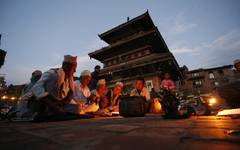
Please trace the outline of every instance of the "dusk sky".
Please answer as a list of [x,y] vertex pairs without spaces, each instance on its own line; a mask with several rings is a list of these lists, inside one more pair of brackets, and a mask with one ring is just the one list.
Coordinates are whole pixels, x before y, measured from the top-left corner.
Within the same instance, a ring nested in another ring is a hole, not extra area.
[[98,34],[102,33],[114,27],[127,21],[127,17],[133,18],[144,13],[148,10],[151,17],[154,23],[158,28],[170,50],[174,55],[180,66],[186,65],[189,69],[204,68],[232,64],[235,59],[240,58],[240,0],[144,0],[122,0],[118,1],[106,0],[85,1],[77,0],[0,0],[0,34],[2,34],[2,40],[0,48],[6,50],[7,54],[4,66],[1,68],[0,73],[5,75],[7,83],[19,84],[28,83],[33,70],[38,69],[45,71],[53,67],[60,67],[63,59],[63,55],[69,54],[78,56],[78,68],[75,75],[78,76],[82,70],[87,69],[92,71],[94,66],[101,63],[95,60],[90,60],[87,54],[100,48],[108,45],[99,39]]

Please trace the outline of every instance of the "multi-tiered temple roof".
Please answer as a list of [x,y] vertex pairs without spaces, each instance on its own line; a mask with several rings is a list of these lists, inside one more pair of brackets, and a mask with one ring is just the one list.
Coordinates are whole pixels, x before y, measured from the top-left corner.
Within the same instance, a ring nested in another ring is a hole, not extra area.
[[90,57],[98,60],[104,64],[104,67],[101,72],[101,75],[106,76],[110,74],[115,79],[127,80],[132,77],[133,78],[136,76],[143,76],[147,74],[154,74],[163,72],[167,71],[172,72],[175,80],[183,77],[181,73],[178,65],[174,57],[168,48],[163,38],[157,28],[154,24],[148,12],[143,14],[105,32],[99,35],[100,38],[110,45],[88,54]]

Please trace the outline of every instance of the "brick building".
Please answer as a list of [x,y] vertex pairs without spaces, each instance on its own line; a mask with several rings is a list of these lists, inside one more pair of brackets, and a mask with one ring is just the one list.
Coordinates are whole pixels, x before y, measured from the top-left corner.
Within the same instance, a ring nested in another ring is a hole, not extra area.
[[202,69],[198,69],[189,71],[185,70],[185,74],[186,78],[185,80],[185,84],[182,88],[182,90],[188,93],[195,94],[205,94],[210,93],[217,88],[225,84],[229,83],[229,81],[233,78],[235,73],[233,69],[233,65],[225,65],[225,66],[210,68]]

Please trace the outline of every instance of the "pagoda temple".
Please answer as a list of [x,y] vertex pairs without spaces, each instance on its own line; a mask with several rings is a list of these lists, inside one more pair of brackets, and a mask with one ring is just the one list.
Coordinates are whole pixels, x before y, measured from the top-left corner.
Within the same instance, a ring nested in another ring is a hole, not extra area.
[[156,26],[154,24],[147,10],[144,14],[130,20],[129,19],[124,23],[109,30],[99,35],[102,40],[109,44],[109,45],[93,52],[89,53],[90,58],[93,58],[103,63],[103,68],[101,71],[100,76],[106,79],[108,86],[112,86],[118,81],[122,82],[129,87],[134,86],[137,77],[143,77],[146,81],[146,85],[149,90],[153,87],[156,91],[160,91],[160,85],[164,72],[170,72],[174,81],[178,81],[183,79],[183,76],[181,72],[178,64],[173,55],[169,50],[164,40]]

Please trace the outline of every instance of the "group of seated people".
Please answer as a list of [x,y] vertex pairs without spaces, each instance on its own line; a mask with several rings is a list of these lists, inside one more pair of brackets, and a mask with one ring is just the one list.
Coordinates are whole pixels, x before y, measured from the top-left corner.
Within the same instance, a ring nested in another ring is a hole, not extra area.
[[[96,81],[96,77],[92,78],[95,74],[87,70],[82,71],[78,80],[74,81],[74,74],[76,70],[77,66],[77,57],[69,55],[65,55],[61,68],[51,69],[43,73],[37,70],[38,71],[33,72],[30,84],[24,88],[23,96],[21,97],[22,101],[21,106],[17,109],[17,113],[20,117],[27,113],[34,114],[42,114],[46,113],[55,114],[71,113],[76,114],[81,114],[101,112],[118,112],[119,106],[119,102],[121,101],[122,91],[125,85],[121,82],[117,82],[113,89],[108,89],[106,83],[105,79],[100,79]],[[144,96],[149,104],[150,102],[150,94],[146,87],[144,87],[145,82],[143,78],[137,79],[135,88],[131,92],[130,96]],[[166,80],[162,81],[162,86],[166,86],[173,90],[174,85],[167,75]]]

